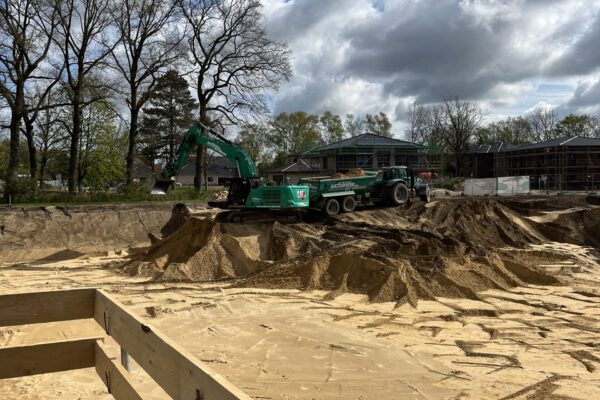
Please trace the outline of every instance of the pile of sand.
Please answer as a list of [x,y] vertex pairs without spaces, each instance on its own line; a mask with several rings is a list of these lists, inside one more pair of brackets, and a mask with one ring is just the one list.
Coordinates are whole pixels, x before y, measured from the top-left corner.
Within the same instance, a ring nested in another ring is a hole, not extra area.
[[[252,224],[220,224],[211,219],[189,218],[183,226],[165,240],[129,261],[123,268],[131,274],[150,274],[160,281],[201,281],[236,278],[232,285],[275,288],[322,289],[330,291],[330,298],[344,292],[365,293],[373,301],[415,302],[419,299],[430,299],[438,296],[476,298],[478,292],[489,288],[502,289],[525,284],[557,284],[559,279],[536,269],[536,264],[552,255],[515,251],[544,240],[535,222],[522,217],[494,199],[458,201],[441,201],[429,204],[417,203],[408,208],[394,208],[370,210],[343,216],[333,221],[309,224],[304,223],[285,225],[278,223]],[[597,226],[590,222],[589,229]]]
[[551,198],[541,198],[521,201],[507,200],[501,200],[506,206],[520,213],[528,216],[528,222],[547,239],[553,241],[584,245],[600,248],[600,208],[596,207],[600,204],[600,196],[575,197],[555,196]]
[[328,178],[333,179],[337,179],[346,178],[357,177],[366,176],[366,173],[360,168],[352,168],[354,169],[350,169],[348,172],[341,174],[343,173],[335,173]]
[[228,191],[226,190],[222,191],[220,191],[215,193],[212,198],[212,201],[226,201],[228,196]]

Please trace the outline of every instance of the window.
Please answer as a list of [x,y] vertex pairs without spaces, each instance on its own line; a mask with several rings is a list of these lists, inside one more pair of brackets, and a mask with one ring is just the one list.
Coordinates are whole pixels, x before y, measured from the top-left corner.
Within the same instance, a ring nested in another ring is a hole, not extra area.
[[358,155],[340,155],[336,156],[336,168],[338,171],[343,170],[348,170],[354,168],[373,168],[373,154],[360,154]]
[[299,159],[298,162],[301,163],[303,162],[311,168],[318,169],[320,168],[320,158],[301,158],[303,159]]
[[209,183],[213,183],[214,182],[214,178],[213,176],[209,176],[208,175],[207,180]]
[[407,166],[408,164],[408,157],[409,156],[396,153],[395,158],[395,165],[398,166]]
[[362,168],[372,168],[373,164],[373,155],[371,154],[362,154],[357,156],[357,165],[355,166]]
[[356,156],[354,155],[338,155],[336,158],[336,164],[337,170],[349,169],[357,167],[356,166]]
[[381,168],[382,167],[386,167],[390,166],[390,154],[388,153],[378,153],[377,156],[377,166]]

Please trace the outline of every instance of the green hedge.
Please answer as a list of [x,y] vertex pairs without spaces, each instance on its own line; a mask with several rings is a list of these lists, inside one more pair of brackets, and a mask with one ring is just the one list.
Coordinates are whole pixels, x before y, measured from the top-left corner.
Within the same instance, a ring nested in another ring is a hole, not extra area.
[[203,190],[199,192],[195,191],[194,188],[177,188],[164,195],[151,195],[145,186],[141,186],[132,188],[127,188],[123,192],[93,191],[82,193],[69,194],[70,193],[38,189],[36,184],[26,183],[21,179],[12,199],[12,203],[22,205],[33,204],[37,205],[50,204],[77,204],[120,203],[158,202],[181,201],[207,201],[211,199],[218,190],[213,189]]

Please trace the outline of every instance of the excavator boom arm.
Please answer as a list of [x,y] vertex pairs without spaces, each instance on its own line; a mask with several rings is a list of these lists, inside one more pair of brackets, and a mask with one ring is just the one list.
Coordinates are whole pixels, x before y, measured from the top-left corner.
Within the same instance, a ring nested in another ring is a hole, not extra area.
[[[195,123],[185,134],[182,142],[177,152],[176,158],[168,163],[164,169],[162,175],[163,179],[169,179],[179,174],[181,170],[186,164],[189,158],[190,153],[199,145],[205,146],[224,156],[231,162],[236,165],[240,177],[245,178],[253,178],[257,177],[257,172],[253,161],[249,155],[241,148],[217,133],[199,123]],[[208,136],[209,132],[212,136]]]

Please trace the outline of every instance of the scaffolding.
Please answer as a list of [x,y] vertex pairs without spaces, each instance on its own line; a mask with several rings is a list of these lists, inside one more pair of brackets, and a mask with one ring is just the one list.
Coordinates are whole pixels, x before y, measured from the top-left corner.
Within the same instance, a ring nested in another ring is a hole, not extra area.
[[600,186],[600,146],[555,146],[551,147],[544,147],[524,149],[515,149],[494,154],[494,176],[530,176],[531,188],[541,190],[598,190]]

